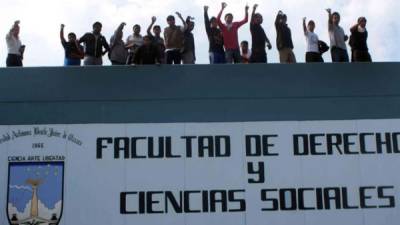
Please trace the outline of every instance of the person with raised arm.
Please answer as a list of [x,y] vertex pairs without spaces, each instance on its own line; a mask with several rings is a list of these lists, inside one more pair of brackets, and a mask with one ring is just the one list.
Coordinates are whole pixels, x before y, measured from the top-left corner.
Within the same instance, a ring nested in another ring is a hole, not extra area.
[[352,61],[357,62],[372,62],[371,55],[370,55],[367,43],[368,36],[368,32],[366,28],[367,21],[365,17],[359,17],[357,23],[349,30],[351,31],[350,44],[352,48]]
[[296,58],[294,53],[293,50],[294,47],[292,39],[291,31],[287,24],[287,15],[285,14],[281,11],[279,11],[276,18],[275,22],[275,26],[277,34],[277,41],[276,41],[278,52],[279,50],[280,63],[296,63]]
[[193,18],[189,16],[188,16],[186,20],[187,28],[184,32],[184,46],[182,52],[182,60],[183,64],[195,64],[196,59],[195,48],[195,44],[194,37],[192,32],[194,28],[195,24],[191,19]]
[[[147,35],[152,41],[153,45],[155,45],[158,49],[158,51],[160,55],[159,57],[161,61],[160,63],[163,64],[165,63],[165,44],[164,40],[161,36],[161,27],[158,25],[154,25],[157,19],[154,15],[151,19],[152,21],[147,30]],[[152,32],[153,29],[153,33]]]
[[226,61],[225,57],[224,44],[222,33],[221,31],[218,27],[217,18],[215,17],[209,18],[208,11],[209,7],[208,6],[204,6],[204,15],[205,27],[209,42],[209,56],[210,64],[218,64],[225,63]]
[[8,55],[6,61],[6,66],[9,67],[22,67],[23,65],[22,60],[23,62],[23,55],[25,48],[25,47],[21,42],[19,35],[20,31],[20,25],[19,27],[20,21],[18,20],[16,21],[15,21],[10,30],[7,34],[6,37],[6,42],[8,51]]
[[319,49],[319,40],[318,35],[314,33],[315,27],[315,22],[312,20],[309,21],[307,25],[306,24],[306,17],[304,17],[303,20],[303,29],[306,41],[307,50],[306,51],[306,62],[308,63],[319,62],[323,62],[323,59]]
[[250,29],[252,38],[252,48],[251,52],[250,63],[267,63],[267,59],[266,46],[267,46],[269,50],[273,48],[264,30],[261,25],[263,22],[263,18],[261,14],[256,12],[258,6],[256,3],[253,7],[253,9],[251,17]]
[[61,23],[60,32],[60,37],[61,43],[65,51],[64,66],[80,66],[81,64],[81,59],[83,59],[84,55],[83,46],[80,45],[77,40],[76,35],[76,34],[72,32],[68,34],[68,40],[67,42],[64,36],[64,31],[65,25]]
[[125,21],[118,26],[118,27],[113,34],[110,39],[110,47],[109,58],[113,66],[114,65],[125,65],[127,60],[128,55],[128,51],[126,47],[125,43],[123,40],[123,29],[126,25]]
[[78,42],[80,43],[84,43],[85,49],[84,65],[86,66],[91,65],[102,65],[103,63],[102,56],[104,56],[110,49],[109,44],[108,44],[106,39],[101,33],[102,28],[102,24],[99,22],[95,22],[92,27],[93,31],[87,33],[80,38]]
[[133,64],[134,62],[134,56],[138,48],[143,45],[143,38],[141,34],[140,35],[141,29],[141,28],[139,24],[135,24],[133,27],[133,34],[128,36],[127,40],[126,41],[126,48],[130,49],[129,50],[129,53],[128,58],[126,64]]
[[175,17],[171,15],[167,17],[167,21],[168,25],[169,26],[164,29],[164,36],[166,51],[166,63],[169,64],[181,64],[182,58],[182,52],[184,45],[184,33],[187,28],[187,25],[181,14],[177,11],[176,14],[182,22],[183,26],[177,26],[175,23]]
[[332,13],[331,9],[326,9],[326,10],[328,14],[328,28],[330,41],[331,51],[332,62],[349,62],[349,57],[347,51],[346,41],[348,40],[348,36],[345,33],[342,27],[339,25],[340,21],[340,14],[337,12]]
[[240,27],[248,22],[248,13],[249,7],[250,6],[246,5],[245,10],[245,17],[242,21],[238,22],[233,22],[233,16],[230,12],[225,15],[225,24],[221,22],[221,17],[224,10],[227,6],[227,5],[224,1],[221,5],[221,9],[217,17],[217,21],[223,35],[224,41],[226,60],[226,62],[230,64],[235,63],[240,63],[241,61],[240,48],[238,38],[238,30]]

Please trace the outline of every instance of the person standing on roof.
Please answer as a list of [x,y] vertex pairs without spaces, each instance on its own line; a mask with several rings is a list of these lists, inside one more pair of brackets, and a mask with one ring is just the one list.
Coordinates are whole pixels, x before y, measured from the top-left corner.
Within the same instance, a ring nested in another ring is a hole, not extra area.
[[209,7],[208,6],[204,6],[204,15],[205,27],[209,42],[209,56],[210,64],[218,64],[225,63],[226,61],[225,57],[224,44],[222,33],[221,31],[218,27],[217,18],[215,17],[209,18],[208,11]]
[[103,63],[102,56],[109,52],[110,48],[105,37],[101,34],[102,26],[103,25],[99,22],[95,22],[92,27],[93,31],[87,33],[79,39],[78,43],[84,43],[85,50],[84,65],[102,65]]
[[126,48],[130,49],[129,50],[129,55],[127,60],[127,64],[133,64],[134,62],[134,60],[135,54],[138,48],[143,45],[143,38],[141,34],[140,35],[141,29],[140,25],[137,24],[133,26],[133,34],[128,36],[128,37],[126,41]]
[[64,31],[65,25],[61,23],[60,34],[61,43],[65,51],[64,67],[65,66],[80,66],[81,64],[81,58],[82,60],[84,56],[83,47],[77,41],[75,33],[69,33],[68,36],[68,40],[67,42],[64,36]]
[[250,61],[250,63],[267,63],[267,59],[266,46],[266,44],[269,50],[273,47],[272,46],[264,30],[261,25],[263,22],[263,18],[261,14],[260,13],[256,13],[256,10],[258,6],[256,3],[253,7],[253,11],[251,17],[251,21],[250,28],[252,39],[252,51]]
[[[158,51],[160,55],[159,57],[161,61],[160,63],[163,64],[165,63],[165,44],[164,40],[161,36],[161,27],[158,25],[154,25],[157,19],[154,15],[151,19],[152,21],[147,30],[147,35],[152,41],[153,45],[155,45],[158,49]],[[153,28],[153,33],[151,31]]]
[[276,30],[277,34],[277,48],[279,52],[280,62],[281,63],[296,63],[296,58],[294,53],[293,50],[294,47],[292,39],[291,31],[287,24],[287,15],[285,14],[281,11],[279,11],[276,18],[275,23]]
[[186,21],[183,19],[182,15],[178,12],[176,12],[176,14],[182,22],[183,26],[177,26],[175,23],[175,17],[171,15],[167,17],[167,21],[168,25],[169,26],[164,29],[164,36],[166,51],[166,63],[169,64],[181,64],[182,58],[182,52],[184,45],[184,32],[186,31],[187,27]]
[[195,44],[194,37],[192,32],[194,28],[195,24],[191,19],[193,18],[189,16],[188,16],[186,20],[187,28],[184,33],[184,45],[182,53],[182,60],[183,64],[195,64],[196,59],[195,48]]
[[323,62],[323,59],[319,49],[319,40],[318,35],[314,33],[315,27],[315,22],[312,20],[309,21],[307,26],[306,23],[306,17],[304,17],[303,20],[303,29],[306,40],[307,49],[306,52],[306,62],[308,63],[319,62]]
[[330,40],[331,52],[332,62],[349,62],[349,57],[347,51],[346,41],[348,40],[348,36],[345,33],[342,27],[339,25],[340,21],[340,14],[337,12],[332,13],[331,9],[325,9],[328,13],[328,28]]
[[123,29],[126,25],[126,23],[122,22],[115,31],[113,35],[110,39],[110,48],[109,57],[112,64],[113,65],[125,65],[127,60],[128,55],[128,51],[123,40]]
[[12,27],[6,36],[6,42],[8,51],[8,55],[6,61],[6,66],[9,67],[22,67],[23,65],[22,61],[23,59],[23,55],[25,48],[25,46],[21,44],[21,41],[19,37],[20,29],[20,25],[19,27],[20,21],[18,20],[16,21],[15,21]]
[[353,26],[350,30],[351,31],[350,44],[352,48],[352,58],[354,62],[372,62],[371,55],[370,55],[367,43],[368,36],[368,32],[366,28],[367,21],[365,17],[360,17],[357,22],[357,24]]
[[240,63],[241,59],[239,43],[238,38],[238,30],[240,27],[248,22],[248,13],[249,7],[250,6],[246,5],[245,10],[245,17],[242,21],[238,22],[233,22],[233,16],[230,12],[225,15],[225,25],[221,21],[221,17],[224,10],[227,6],[227,5],[224,1],[221,5],[221,9],[217,17],[217,21],[223,35],[224,41],[226,60],[226,62],[230,64],[235,63]]

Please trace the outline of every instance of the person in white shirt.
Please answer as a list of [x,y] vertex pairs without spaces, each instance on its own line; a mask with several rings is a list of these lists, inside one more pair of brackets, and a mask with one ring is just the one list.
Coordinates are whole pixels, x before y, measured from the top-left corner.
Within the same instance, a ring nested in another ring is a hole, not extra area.
[[6,66],[9,67],[21,67],[24,65],[22,64],[24,49],[25,51],[25,46],[21,44],[21,41],[19,37],[20,27],[19,28],[20,21],[16,20],[14,23],[8,34],[6,36],[6,41],[8,52],[8,54],[6,62]]
[[128,37],[126,41],[126,48],[130,49],[129,50],[129,53],[127,61],[127,64],[133,64],[135,56],[135,54],[139,47],[143,45],[143,38],[141,34],[140,35],[141,29],[140,25],[137,24],[133,26],[133,34],[128,36]]
[[306,53],[306,61],[307,63],[320,62],[324,62],[320,52],[319,49],[319,40],[318,35],[314,33],[315,27],[315,22],[311,19],[306,26],[306,18],[303,18],[303,24],[304,36],[305,34],[307,48]]
[[248,41],[242,41],[240,45],[241,49],[241,63],[245,64],[249,64],[250,63],[250,59],[252,54],[251,50],[249,49],[249,45]]

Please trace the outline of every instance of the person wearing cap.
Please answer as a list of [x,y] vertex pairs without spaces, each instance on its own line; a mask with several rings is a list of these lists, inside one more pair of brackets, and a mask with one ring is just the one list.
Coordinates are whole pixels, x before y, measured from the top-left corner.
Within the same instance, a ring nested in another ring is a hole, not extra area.
[[176,12],[176,14],[182,22],[184,26],[177,26],[175,23],[175,17],[171,15],[167,17],[167,21],[168,25],[169,26],[164,29],[164,36],[166,51],[166,63],[169,64],[181,64],[182,58],[182,52],[184,45],[184,32],[186,31],[187,27],[186,21],[183,19],[182,15],[178,12]]
[[9,67],[22,67],[23,65],[22,61],[23,59],[23,55],[25,47],[21,42],[20,37],[19,39],[20,28],[19,23],[20,25],[20,21],[16,20],[18,21],[15,21],[12,27],[6,36],[6,42],[8,51],[8,55],[6,61],[6,66]]
[[281,63],[296,63],[296,58],[294,53],[293,50],[294,47],[292,39],[291,31],[287,24],[287,15],[285,14],[281,11],[279,11],[276,18],[275,22],[275,26],[277,33],[277,48],[279,52],[280,62]]
[[209,7],[208,6],[204,6],[204,15],[205,27],[209,42],[209,56],[210,64],[218,64],[225,63],[226,61],[225,56],[224,43],[222,33],[220,29],[218,27],[217,18],[215,17],[209,18],[208,11]]
[[85,49],[84,66],[90,65],[102,65],[103,63],[102,56],[106,54],[106,53],[110,51],[110,48],[105,37],[101,34],[102,26],[103,25],[99,22],[95,22],[92,27],[93,27],[93,31],[85,34],[80,38],[78,42],[80,43],[84,43]]
[[339,25],[340,21],[340,14],[337,12],[332,13],[330,8],[325,10],[328,12],[328,28],[330,40],[331,52],[332,62],[349,62],[349,58],[347,50],[346,41],[348,40],[348,36],[345,33],[342,27]]
[[238,36],[238,32],[239,28],[248,22],[248,12],[249,8],[246,4],[245,9],[245,18],[241,21],[237,22],[233,22],[233,16],[230,12],[225,15],[225,25],[221,20],[222,14],[227,5],[224,1],[221,5],[221,9],[217,17],[217,22],[222,32],[224,40],[225,52],[226,58],[226,62],[230,64],[235,63],[240,63],[241,61],[240,49]]
[[350,44],[352,48],[352,61],[357,62],[372,62],[371,56],[369,52],[368,46],[367,44],[368,32],[366,28],[367,21],[365,17],[360,17],[357,22],[350,30],[351,31]]

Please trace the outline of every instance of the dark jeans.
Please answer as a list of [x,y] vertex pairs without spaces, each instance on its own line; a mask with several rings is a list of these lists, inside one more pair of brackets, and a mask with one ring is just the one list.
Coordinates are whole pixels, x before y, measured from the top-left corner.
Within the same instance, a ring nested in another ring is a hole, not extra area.
[[235,63],[236,64],[241,62],[241,58],[240,51],[239,49],[227,49],[225,53],[226,58],[226,62],[229,64]]
[[209,54],[210,64],[222,64],[226,63],[225,54],[224,52],[220,53],[221,52],[210,52]]
[[347,50],[335,47],[331,47],[331,52],[332,62],[349,62],[349,57],[347,51]]
[[320,62],[324,62],[324,61],[320,53],[312,52],[307,52],[306,55],[306,61],[307,63]]
[[126,63],[118,62],[114,60],[111,60],[112,65],[126,65]]
[[175,49],[177,50],[171,50],[166,52],[166,63],[169,64],[181,64],[182,59],[182,55],[179,49]]
[[250,63],[267,63],[267,55],[265,49],[252,49],[252,54],[250,58]]
[[22,57],[20,55],[12,54],[8,54],[8,56],[6,62],[6,66],[9,67],[22,67],[23,65],[22,61]]
[[352,58],[354,62],[372,62],[371,56],[368,51],[364,51],[354,50],[352,54]]
[[80,59],[76,59],[66,58],[64,60],[64,66],[79,66],[81,65],[81,61]]

